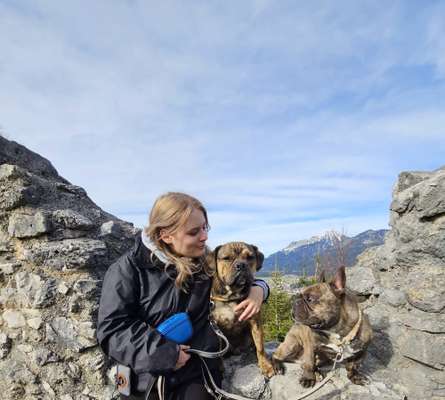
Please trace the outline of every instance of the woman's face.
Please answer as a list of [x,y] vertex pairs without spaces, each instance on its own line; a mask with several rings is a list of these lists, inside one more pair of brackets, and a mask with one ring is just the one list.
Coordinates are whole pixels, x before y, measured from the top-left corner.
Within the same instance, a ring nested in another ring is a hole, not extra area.
[[205,243],[208,238],[207,229],[207,224],[203,212],[198,209],[194,209],[187,220],[185,224],[172,234],[168,234],[164,231],[161,230],[161,240],[170,245],[176,254],[187,257],[194,258],[204,255],[205,251]]

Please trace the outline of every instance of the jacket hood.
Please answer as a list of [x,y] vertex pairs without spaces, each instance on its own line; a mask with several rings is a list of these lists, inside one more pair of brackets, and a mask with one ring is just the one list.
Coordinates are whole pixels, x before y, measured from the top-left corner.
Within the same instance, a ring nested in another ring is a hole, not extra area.
[[161,251],[149,237],[145,234],[144,230],[142,230],[141,234],[141,238],[142,242],[146,248],[147,248],[163,263],[167,265],[167,264],[171,264],[171,263],[167,257],[164,252]]

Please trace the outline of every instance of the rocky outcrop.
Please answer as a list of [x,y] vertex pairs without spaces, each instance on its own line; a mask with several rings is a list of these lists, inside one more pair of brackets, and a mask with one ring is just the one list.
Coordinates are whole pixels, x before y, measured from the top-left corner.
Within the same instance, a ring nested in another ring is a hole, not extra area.
[[122,221],[103,211],[90,200],[84,190],[60,177],[50,162],[20,145],[0,137],[0,366],[0,391],[4,399],[110,399],[114,388],[107,374],[109,364],[98,347],[95,336],[95,322],[102,278],[109,264],[132,245],[136,229],[129,223]]
[[373,375],[385,382],[398,382],[410,399],[445,399],[445,167],[432,172],[401,172],[394,188],[392,202],[390,206],[390,224],[392,229],[387,235],[384,245],[369,250],[360,257],[356,266],[348,271],[349,285],[365,299],[365,305],[375,331],[376,338],[370,352],[383,364]]

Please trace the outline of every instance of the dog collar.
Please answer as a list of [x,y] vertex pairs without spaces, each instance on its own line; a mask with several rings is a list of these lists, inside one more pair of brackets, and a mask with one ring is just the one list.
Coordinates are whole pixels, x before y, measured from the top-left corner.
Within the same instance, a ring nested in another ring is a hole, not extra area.
[[246,296],[228,297],[217,296],[211,295],[211,297],[210,297],[212,301],[229,302],[231,302],[243,300],[247,297]]

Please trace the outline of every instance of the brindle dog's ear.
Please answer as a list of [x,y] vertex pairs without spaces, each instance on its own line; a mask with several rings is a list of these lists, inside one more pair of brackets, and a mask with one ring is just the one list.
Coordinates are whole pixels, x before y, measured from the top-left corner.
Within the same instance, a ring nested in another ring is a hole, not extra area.
[[256,255],[257,262],[256,271],[259,271],[262,267],[264,259],[264,254],[258,250],[258,247],[254,245],[251,246],[254,248]]
[[217,260],[217,256],[219,249],[223,246],[220,246],[222,245],[218,246],[212,251],[206,254],[206,260],[209,266],[214,270],[216,270]]
[[317,278],[317,281],[320,283],[325,283],[327,281],[326,277],[325,270],[322,270],[319,274]]
[[345,268],[346,267],[342,266],[341,267],[337,269],[335,276],[332,279],[330,283],[331,286],[337,296],[340,296],[344,294],[345,290],[346,279]]

